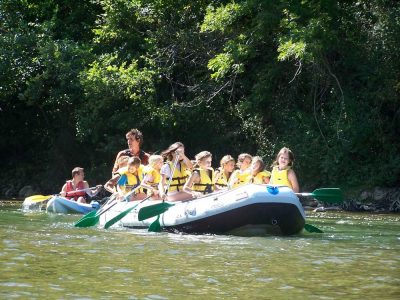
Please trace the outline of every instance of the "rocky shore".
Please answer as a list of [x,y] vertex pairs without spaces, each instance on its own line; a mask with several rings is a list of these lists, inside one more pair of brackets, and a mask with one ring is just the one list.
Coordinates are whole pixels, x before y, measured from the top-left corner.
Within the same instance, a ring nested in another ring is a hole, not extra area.
[[311,198],[301,198],[301,202],[305,209],[319,212],[324,211],[340,210],[349,211],[359,211],[379,213],[400,213],[400,187],[393,188],[379,187],[374,187],[374,188],[357,191],[353,191],[347,194],[349,195],[344,194],[344,200],[342,204],[336,205],[331,205],[319,202]]
[[[328,205],[324,203],[321,203],[312,198],[306,197],[301,197],[301,202],[305,209],[317,211],[342,210],[349,211],[360,211],[382,213],[400,213],[400,187],[391,188],[381,187],[374,187],[374,188],[357,191],[353,191],[348,193],[344,193],[344,200],[342,204],[338,205]],[[11,185],[0,186],[0,194],[2,199],[13,199],[22,200],[29,196],[37,194],[42,194],[37,187],[29,185],[25,186],[19,190],[15,187]]]

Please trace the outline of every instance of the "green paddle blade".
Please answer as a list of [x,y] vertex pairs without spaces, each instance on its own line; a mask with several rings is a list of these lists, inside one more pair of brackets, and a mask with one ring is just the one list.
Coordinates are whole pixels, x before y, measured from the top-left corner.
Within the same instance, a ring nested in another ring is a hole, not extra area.
[[[93,218],[96,215],[97,211],[95,210],[93,211],[92,211],[84,216],[80,219],[73,225],[76,227],[88,227],[83,225],[87,224],[85,220]],[[89,226],[91,226],[90,224]]]
[[161,203],[144,207],[139,210],[138,216],[138,220],[141,221],[145,220],[152,217],[156,216],[163,213],[169,209],[170,207],[176,205],[165,202],[163,202]]
[[98,216],[91,216],[93,217],[86,218],[82,220],[74,225],[76,227],[90,227],[96,225],[98,222],[100,217]]
[[337,188],[320,188],[322,189],[317,189],[312,192],[311,195],[320,201],[330,203],[339,203],[343,202],[343,197],[341,189]]
[[100,209],[96,211],[93,211],[88,214],[84,217],[79,220],[75,225],[75,227],[88,227],[96,225],[99,221],[101,215],[103,214],[119,202],[112,200],[108,206],[106,207],[104,206]]
[[127,215],[130,211],[134,209],[140,204],[146,201],[151,198],[151,195],[145,198],[138,203],[129,208],[124,211],[107,222],[106,223],[104,228],[106,229],[108,228]]
[[106,222],[104,228],[107,229],[114,224],[120,220],[124,217],[132,210],[138,206],[138,204],[135,205],[127,209],[121,213],[117,215],[117,216]]
[[159,221],[160,216],[158,215],[157,219],[149,226],[148,231],[151,232],[160,232],[161,230],[161,225]]
[[320,229],[310,224],[305,223],[307,224],[304,225],[304,229],[308,232],[313,233],[322,233],[324,232]]

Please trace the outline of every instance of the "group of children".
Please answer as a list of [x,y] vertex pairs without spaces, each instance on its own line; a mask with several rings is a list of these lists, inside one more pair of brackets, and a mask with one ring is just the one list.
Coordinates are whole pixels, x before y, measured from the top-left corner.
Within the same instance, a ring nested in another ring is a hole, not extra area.
[[177,201],[201,196],[219,190],[234,188],[248,183],[282,185],[290,187],[295,192],[299,192],[299,186],[296,175],[292,168],[294,157],[292,151],[285,147],[280,150],[270,172],[266,170],[265,164],[260,156],[255,156],[245,153],[239,154],[236,165],[234,158],[230,155],[225,155],[220,162],[220,167],[215,170],[211,167],[212,161],[212,154],[206,150],[198,153],[193,161],[186,156],[184,145],[179,141],[170,146],[159,155],[151,155],[146,166],[142,164],[140,158],[135,156],[128,158],[125,165],[114,172],[112,178],[104,185],[105,189],[112,193],[118,193],[120,199],[131,200],[139,200],[150,196],[154,199],[166,199],[170,201]]
[[[296,175],[292,168],[294,156],[291,150],[285,147],[280,150],[272,166],[271,172],[267,171],[265,163],[261,157],[243,153],[238,156],[237,161],[230,155],[225,155],[220,162],[220,166],[215,171],[212,167],[212,154],[206,150],[198,153],[192,162],[185,154],[185,147],[180,141],[171,145],[159,155],[150,155],[139,148],[144,140],[141,131],[132,128],[126,135],[129,148],[118,153],[112,172],[112,178],[103,186],[106,190],[117,196],[120,200],[137,200],[149,197],[156,199],[166,199],[170,201],[177,201],[201,196],[216,191],[233,188],[250,183],[259,184],[267,184],[289,186],[295,193],[299,192],[299,186]],[[72,180],[68,180],[61,190],[61,195],[80,202],[85,202],[86,191],[89,185],[84,179],[84,168],[74,168],[72,175]],[[92,193],[97,193],[101,186],[97,187]]]

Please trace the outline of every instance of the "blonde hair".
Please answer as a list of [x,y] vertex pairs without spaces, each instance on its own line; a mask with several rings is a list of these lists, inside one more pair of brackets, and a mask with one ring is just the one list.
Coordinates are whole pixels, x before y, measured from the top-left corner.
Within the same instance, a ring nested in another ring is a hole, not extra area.
[[197,164],[204,159],[208,157],[212,157],[212,154],[208,151],[203,151],[201,152],[197,154],[196,153],[195,159]]
[[294,155],[292,151],[288,148],[287,147],[283,147],[278,153],[275,160],[272,165],[272,167],[279,165],[279,157],[283,154],[288,154],[289,160],[288,166],[292,167],[294,163]]
[[201,165],[199,165],[200,161],[201,161],[206,158],[211,157],[212,157],[212,154],[208,151],[203,151],[199,152],[199,153],[195,155],[195,166],[194,164],[193,168],[197,168]]
[[127,165],[129,158],[129,156],[121,156],[118,160],[118,166],[121,167],[125,167]]
[[252,160],[252,156],[250,154],[246,153],[242,153],[238,156],[237,163],[237,167],[241,167],[240,166],[244,161],[246,158],[250,158],[248,159]]
[[235,162],[234,158],[230,155],[225,155],[225,157],[224,155],[220,161],[220,165],[222,169],[228,162],[233,161],[235,164]]
[[149,158],[149,164],[152,168],[153,167],[160,161],[163,161],[163,157],[160,155],[151,155]]

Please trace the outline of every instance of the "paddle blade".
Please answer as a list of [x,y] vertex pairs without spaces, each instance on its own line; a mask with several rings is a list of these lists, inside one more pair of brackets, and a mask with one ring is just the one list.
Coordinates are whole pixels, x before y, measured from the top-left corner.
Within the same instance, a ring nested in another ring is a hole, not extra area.
[[160,232],[161,230],[161,225],[159,221],[159,217],[161,216],[158,215],[157,219],[149,226],[148,231],[151,232]]
[[46,200],[47,200],[53,196],[51,195],[35,195],[25,198],[24,203],[26,202],[27,203],[35,203],[42,202]]
[[110,220],[106,222],[104,228],[107,229],[114,224],[120,220],[124,217],[132,210],[136,207],[137,207],[138,204],[135,205],[127,209]]
[[165,202],[163,202],[161,203],[144,207],[139,210],[138,216],[138,220],[141,221],[145,220],[152,217],[156,216],[163,213],[169,209],[170,207],[176,205]]
[[93,216],[91,217],[90,217],[82,219],[75,224],[74,226],[77,227],[89,227],[93,226],[97,224],[99,220],[99,216]]
[[339,203],[343,202],[343,197],[341,189],[337,188],[323,188],[319,189],[316,189],[316,190],[312,192],[312,196],[316,198],[318,200],[323,202],[332,203]]
[[305,223],[307,224],[304,225],[304,229],[308,232],[313,233],[322,233],[324,232],[320,229],[310,224]]
[[92,211],[84,216],[80,219],[73,225],[76,227],[88,227],[86,226],[81,226],[81,224],[85,224],[85,222],[83,222],[87,219],[90,219],[96,216],[97,211],[95,210]]

